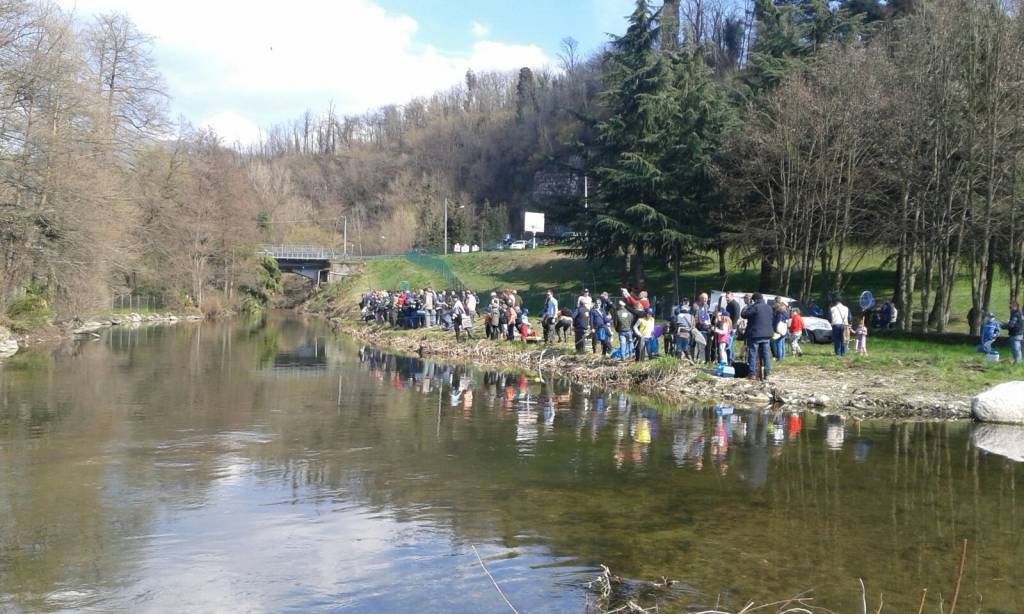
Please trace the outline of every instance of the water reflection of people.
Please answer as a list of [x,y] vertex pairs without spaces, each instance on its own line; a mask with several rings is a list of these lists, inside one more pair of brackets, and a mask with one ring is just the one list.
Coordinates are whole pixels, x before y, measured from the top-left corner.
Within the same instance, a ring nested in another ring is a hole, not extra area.
[[711,453],[713,461],[722,475],[726,475],[728,471],[728,461],[727,457],[729,444],[729,435],[727,426],[728,422],[721,416],[717,416],[715,420],[714,430],[711,442]]
[[837,451],[842,449],[845,438],[845,423],[842,417],[836,416],[829,416],[826,418],[827,424],[825,438],[828,449]]
[[527,406],[519,409],[517,416],[516,431],[516,443],[517,453],[522,456],[528,456],[532,455],[534,449],[538,438],[539,431],[539,427],[537,423],[538,416],[531,406]]
[[787,425],[788,434],[791,440],[795,440],[801,431],[802,429],[802,419],[800,415],[794,412],[789,415]]
[[672,449],[676,466],[683,466],[691,464],[697,464],[697,459],[693,455],[699,450],[703,448],[701,442],[704,436],[704,415],[697,411],[688,411],[680,414],[674,433]]

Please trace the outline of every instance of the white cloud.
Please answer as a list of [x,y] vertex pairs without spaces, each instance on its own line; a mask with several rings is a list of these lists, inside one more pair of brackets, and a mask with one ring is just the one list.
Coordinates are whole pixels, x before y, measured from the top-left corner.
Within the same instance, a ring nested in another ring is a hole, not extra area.
[[207,118],[200,123],[201,128],[210,128],[221,138],[226,145],[232,145],[236,143],[244,144],[258,142],[260,135],[260,127],[252,121],[234,111],[226,111],[214,115]]
[[490,34],[490,28],[486,25],[478,21],[472,21],[470,31],[477,38],[484,38]]
[[418,22],[406,15],[390,13],[370,0],[292,0],[285,5],[275,0],[179,0],[173,3],[131,0],[61,0],[67,8],[86,14],[114,10],[126,12],[142,30],[155,38],[158,63],[169,85],[174,112],[228,133],[225,140],[252,138],[256,133],[252,126],[264,127],[297,118],[305,109],[322,110],[332,101],[339,113],[357,113],[384,104],[399,103],[460,83],[467,70],[505,70],[551,63],[539,46],[507,44],[479,39],[468,52],[452,55],[418,38]]

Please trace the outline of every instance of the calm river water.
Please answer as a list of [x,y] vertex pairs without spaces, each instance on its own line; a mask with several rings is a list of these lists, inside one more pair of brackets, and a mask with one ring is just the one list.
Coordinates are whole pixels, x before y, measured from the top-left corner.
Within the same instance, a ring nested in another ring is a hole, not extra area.
[[671,609],[718,602],[732,610],[813,590],[816,604],[841,612],[860,611],[862,577],[874,610],[882,593],[889,612],[915,611],[921,589],[928,588],[929,612],[938,612],[940,594],[947,606],[956,580],[960,538],[968,538],[968,558],[960,596],[963,611],[1017,612],[1024,599],[1024,511],[1016,500],[1016,463],[977,445],[1020,435],[1012,429],[979,432],[974,425],[843,421],[809,414],[742,412],[723,417],[706,408],[664,407],[536,377],[494,374],[397,357],[331,337],[320,324],[278,318],[263,326],[212,324],[111,331],[102,338],[53,353],[24,353],[0,367],[0,611],[260,612],[496,612],[509,611],[478,562],[473,546],[519,612],[580,612],[594,595],[586,586],[604,564],[626,579],[680,581],[665,593],[626,583],[623,596]]

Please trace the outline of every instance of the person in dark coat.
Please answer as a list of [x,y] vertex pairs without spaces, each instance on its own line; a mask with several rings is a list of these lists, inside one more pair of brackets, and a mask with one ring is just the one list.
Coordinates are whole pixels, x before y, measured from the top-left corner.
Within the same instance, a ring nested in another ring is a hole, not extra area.
[[580,304],[576,309],[573,315],[573,327],[575,338],[575,348],[577,353],[584,353],[585,349],[585,343],[588,329],[590,325],[590,311]]
[[747,321],[746,334],[748,353],[748,365],[751,378],[767,380],[770,374],[771,364],[770,350],[769,346],[773,332],[773,310],[765,301],[762,293],[754,293],[752,297],[752,303],[741,312],[741,317]]

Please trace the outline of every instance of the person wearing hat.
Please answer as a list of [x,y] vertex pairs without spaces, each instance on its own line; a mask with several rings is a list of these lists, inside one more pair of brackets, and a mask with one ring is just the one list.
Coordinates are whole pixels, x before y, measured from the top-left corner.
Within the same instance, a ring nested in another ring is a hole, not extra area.
[[980,352],[991,355],[996,353],[993,349],[993,344],[998,337],[1002,328],[1001,324],[995,317],[994,313],[988,312],[985,315],[985,321],[981,330],[981,337],[980,342],[976,349]]
[[577,306],[582,306],[588,312],[592,309],[593,305],[593,300],[590,294],[590,289],[584,288],[582,293],[579,297],[577,302]]
[[648,308],[644,310],[644,315],[633,325],[633,332],[639,341],[636,347],[636,361],[639,362],[647,358],[649,340],[654,337],[655,329],[655,322],[652,309]]

